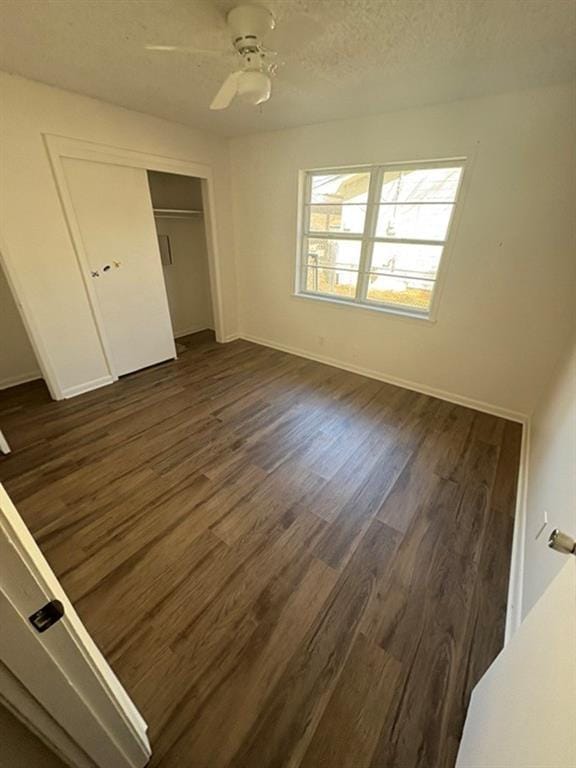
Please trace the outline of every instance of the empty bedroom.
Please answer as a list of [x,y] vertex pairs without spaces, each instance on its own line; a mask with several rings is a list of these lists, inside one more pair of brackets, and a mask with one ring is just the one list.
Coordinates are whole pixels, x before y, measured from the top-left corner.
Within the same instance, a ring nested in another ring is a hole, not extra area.
[[576,0],[92,0],[0,0],[0,768],[576,768]]

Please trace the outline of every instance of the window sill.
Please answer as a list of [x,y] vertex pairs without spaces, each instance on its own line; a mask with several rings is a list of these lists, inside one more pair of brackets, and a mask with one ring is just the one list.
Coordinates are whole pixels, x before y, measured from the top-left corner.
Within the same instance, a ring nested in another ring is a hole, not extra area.
[[436,322],[435,318],[431,315],[426,315],[406,309],[375,305],[351,301],[303,292],[293,292],[292,297],[299,299],[311,300],[322,303],[336,305],[358,310],[365,310],[369,312],[374,312],[408,320],[414,320],[431,324]]

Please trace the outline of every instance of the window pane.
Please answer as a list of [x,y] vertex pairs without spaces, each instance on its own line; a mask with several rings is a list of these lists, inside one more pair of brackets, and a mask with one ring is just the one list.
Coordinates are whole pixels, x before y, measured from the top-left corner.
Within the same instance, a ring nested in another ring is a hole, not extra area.
[[393,204],[380,205],[379,210],[376,233],[377,236],[391,238],[404,238],[438,240],[445,240],[453,205],[447,204],[421,205],[409,203],[397,205]]
[[361,173],[319,174],[312,174],[311,179],[311,203],[367,203],[370,172]]
[[411,278],[422,278],[435,279],[444,246],[388,243],[374,243],[370,272],[384,274],[395,277],[400,276]]
[[315,232],[340,232],[360,234],[363,232],[366,209],[366,205],[352,205],[326,204],[324,205],[314,205],[308,206],[309,210],[308,219],[308,230]]
[[384,174],[381,196],[381,202],[451,202],[455,201],[458,184],[462,170],[461,166],[451,168],[433,168],[388,170]]
[[385,275],[369,274],[367,298],[373,301],[424,311],[429,310],[434,283],[432,282],[392,277]]
[[312,266],[342,267],[343,268],[357,270],[360,263],[361,241],[357,240],[345,240],[329,239],[309,238],[305,240],[305,262]]
[[307,267],[306,289],[307,291],[349,298],[355,297],[358,274],[357,272],[323,268]]

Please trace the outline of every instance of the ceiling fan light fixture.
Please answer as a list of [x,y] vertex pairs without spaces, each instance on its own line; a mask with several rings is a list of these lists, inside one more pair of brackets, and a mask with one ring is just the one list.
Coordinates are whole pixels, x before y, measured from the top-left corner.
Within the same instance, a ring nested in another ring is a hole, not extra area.
[[242,101],[251,105],[255,106],[269,100],[271,93],[271,79],[266,73],[257,71],[243,71],[238,82],[237,98]]

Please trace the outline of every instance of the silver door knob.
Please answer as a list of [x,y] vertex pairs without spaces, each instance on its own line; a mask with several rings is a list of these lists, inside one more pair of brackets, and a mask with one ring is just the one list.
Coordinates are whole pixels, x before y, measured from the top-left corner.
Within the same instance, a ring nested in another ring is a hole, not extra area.
[[558,529],[554,529],[550,535],[548,542],[549,547],[559,552],[566,554],[576,554],[576,540],[562,532]]

